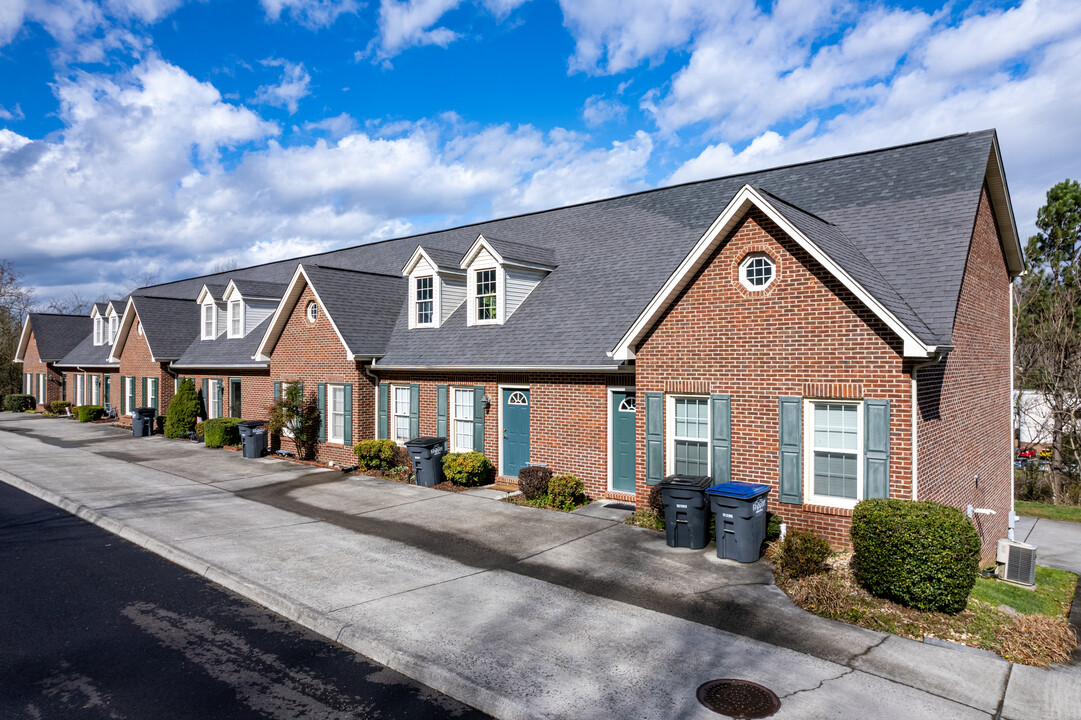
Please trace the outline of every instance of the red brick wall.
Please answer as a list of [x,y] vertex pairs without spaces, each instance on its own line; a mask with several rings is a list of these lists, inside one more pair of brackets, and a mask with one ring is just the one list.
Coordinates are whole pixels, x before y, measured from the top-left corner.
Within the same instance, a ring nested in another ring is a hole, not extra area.
[[[911,388],[900,340],[820,265],[757,210],[739,224],[639,346],[636,355],[638,404],[645,410],[645,392],[722,393],[731,395],[732,480],[770,484],[769,508],[791,525],[826,535],[834,545],[847,545],[851,510],[778,503],[778,400],[780,396],[877,398],[891,401],[890,496],[911,498],[912,454],[910,439]],[[738,282],[738,264],[749,252],[767,252],[776,262],[776,278],[764,291],[750,292]],[[645,505],[649,489],[645,483],[645,411],[637,416],[638,505]],[[665,473],[670,468],[666,441]]]
[[121,385],[119,373],[113,372],[99,371],[75,372],[68,371],[67,376],[67,399],[75,405],[79,405],[77,393],[77,378],[82,376],[84,385],[84,405],[93,404],[92,377],[98,377],[100,384],[98,404],[103,406],[106,401],[105,385],[107,377],[110,383],[109,390],[109,401],[119,414]]
[[[194,379],[196,392],[201,394],[204,380],[222,380],[224,389],[223,394],[222,409],[224,417],[240,417],[253,420],[265,420],[267,416],[267,407],[272,401],[272,387],[268,369],[235,369],[224,368],[212,371],[200,370],[200,374],[195,374],[182,368],[175,371],[179,377]],[[230,383],[232,379],[241,379],[241,400],[240,415],[235,415],[230,400]]]
[[933,500],[965,509],[968,504],[997,511],[994,516],[976,516],[976,523],[984,542],[984,561],[993,561],[997,539],[1006,537],[1012,490],[1012,438],[1010,354],[1010,282],[997,227],[986,191],[982,194],[958,303],[952,339],[954,348],[942,363],[918,371],[918,498]]
[[[36,340],[33,328],[31,328],[27,349],[25,353],[22,365],[23,378],[19,388],[20,393],[25,392],[25,374],[33,375],[31,392],[37,403],[37,410],[47,410],[50,402],[61,399],[61,373],[52,367],[51,363],[46,363],[41,360],[36,345]],[[38,374],[47,374],[45,397],[39,397]]]
[[[483,386],[491,402],[485,416],[485,443],[483,452],[499,470],[502,430],[499,424],[500,385],[523,386],[530,389],[530,462],[547,465],[554,473],[570,473],[581,479],[589,496],[596,499],[606,496],[608,485],[607,454],[608,386],[634,386],[634,381],[631,375],[555,373],[478,373],[462,374],[379,372],[379,380],[398,385],[414,383],[419,385],[419,431],[421,436],[435,436],[437,428],[437,410],[436,387],[441,384],[448,386],[448,424],[451,412],[449,406],[453,401],[449,388]],[[370,437],[373,425],[369,422],[366,437]]]
[[[152,358],[149,346],[144,336],[140,335],[137,330],[140,322],[137,316],[135,321],[129,328],[120,360],[118,375],[126,377],[135,377],[135,385],[136,407],[143,407],[142,378],[157,378],[159,383],[158,413],[163,417],[174,392],[174,376],[169,370],[169,364],[164,362],[155,362]],[[120,416],[120,423],[130,426],[130,408],[125,407],[126,413]],[[114,392],[122,393],[120,380],[115,380]],[[116,394],[118,409],[120,395]]]
[[[373,429],[374,390],[371,382],[361,371],[358,363],[347,358],[346,349],[338,337],[322,306],[316,322],[310,323],[305,315],[308,302],[315,301],[311,288],[306,288],[291,314],[271,357],[265,398],[261,404],[264,409],[273,402],[273,382],[303,381],[305,396],[313,396],[317,391],[317,383],[353,383],[353,443],[372,437]],[[316,459],[323,462],[335,462],[342,465],[351,465],[355,463],[352,447],[334,443],[319,443]],[[292,441],[287,438],[280,438],[281,448],[296,451]]]

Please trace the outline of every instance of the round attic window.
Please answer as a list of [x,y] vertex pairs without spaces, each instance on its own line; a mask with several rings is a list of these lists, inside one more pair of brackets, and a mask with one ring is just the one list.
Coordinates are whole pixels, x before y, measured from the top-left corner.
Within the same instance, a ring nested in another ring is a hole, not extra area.
[[750,253],[742,260],[739,266],[739,280],[748,290],[757,291],[765,289],[775,279],[775,264],[773,259],[765,253]]
[[306,308],[306,316],[309,322],[314,323],[318,317],[318,304],[314,301],[310,301]]

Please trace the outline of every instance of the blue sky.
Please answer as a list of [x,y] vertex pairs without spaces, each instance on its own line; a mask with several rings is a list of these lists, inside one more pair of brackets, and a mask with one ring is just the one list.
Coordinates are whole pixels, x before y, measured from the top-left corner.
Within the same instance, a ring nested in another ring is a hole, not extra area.
[[42,301],[75,291],[86,297],[123,294],[133,277],[152,271],[163,281],[208,272],[223,262],[245,265],[681,182],[991,127],[998,128],[1018,224],[1026,237],[1048,187],[1067,177],[1078,178],[1081,50],[1081,3],[1071,0],[936,4],[875,4],[839,1],[593,0],[368,0],[1,0],[0,10],[0,257],[12,260]]

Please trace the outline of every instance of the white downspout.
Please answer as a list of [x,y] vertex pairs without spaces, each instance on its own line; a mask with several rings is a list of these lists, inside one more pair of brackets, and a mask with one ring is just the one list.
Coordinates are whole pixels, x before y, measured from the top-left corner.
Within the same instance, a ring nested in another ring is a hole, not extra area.
[[1007,298],[1009,305],[1010,340],[1009,344],[1010,364],[1010,426],[1009,430],[1010,436],[1009,446],[1011,450],[1009,471],[1010,475],[1010,511],[1008,517],[1008,540],[1014,541],[1014,527],[1016,518],[1015,507],[1015,477],[1013,469],[1013,461],[1016,456],[1016,435],[1013,425],[1017,414],[1014,380],[1015,368],[1014,369],[1015,339],[1014,306],[1013,296],[1014,288],[1012,278],[1008,286]]

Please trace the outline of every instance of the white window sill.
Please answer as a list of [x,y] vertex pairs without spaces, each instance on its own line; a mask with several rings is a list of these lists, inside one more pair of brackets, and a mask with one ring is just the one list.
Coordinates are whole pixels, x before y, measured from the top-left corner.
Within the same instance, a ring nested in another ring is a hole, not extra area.
[[848,499],[829,496],[818,496],[813,494],[807,493],[804,500],[804,504],[815,505],[847,509],[853,509],[860,499]]

